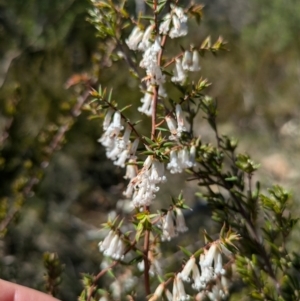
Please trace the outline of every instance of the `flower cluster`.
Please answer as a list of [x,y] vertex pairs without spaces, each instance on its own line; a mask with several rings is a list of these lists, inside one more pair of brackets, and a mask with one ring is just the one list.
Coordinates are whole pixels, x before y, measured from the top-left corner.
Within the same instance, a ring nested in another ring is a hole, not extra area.
[[176,207],[175,210],[169,210],[166,215],[162,217],[162,226],[161,224],[162,231],[161,240],[164,241],[170,241],[170,240],[178,235],[178,233],[183,233],[187,231],[188,229],[185,223],[185,219],[181,209]]
[[170,80],[176,83],[184,83],[187,77],[187,71],[193,72],[197,72],[201,69],[200,64],[200,58],[199,53],[197,50],[193,50],[193,52],[189,51],[185,51],[182,60],[180,58],[176,58],[175,61],[175,67],[173,71],[173,76]]
[[130,158],[131,162],[133,162],[137,148],[139,143],[139,139],[137,139],[131,144],[130,137],[132,130],[131,126],[127,125],[123,135],[120,136],[121,132],[124,128],[122,124],[121,113],[112,109],[108,109],[104,119],[103,126],[104,132],[102,136],[98,141],[106,148],[106,155],[109,159],[113,160],[115,165],[122,167],[125,167],[126,160]]
[[[164,174],[164,164],[156,159],[149,156],[145,162],[142,169],[138,171],[135,153],[139,142],[137,139],[131,144],[130,138],[132,127],[127,125],[122,136],[121,133],[123,127],[120,112],[109,109],[105,117],[103,125],[104,133],[99,140],[106,149],[107,157],[113,160],[115,165],[123,167],[127,164],[125,179],[129,179],[130,181],[124,194],[128,199],[132,198],[132,203],[134,207],[149,206],[155,197],[155,193],[159,190],[158,184],[166,181]],[[179,37],[187,34],[187,17],[183,9],[171,4],[171,12],[164,17],[160,25],[159,30],[160,35],[154,37],[155,27],[152,23],[144,30],[138,25],[134,27],[126,42],[128,46],[131,50],[143,52],[142,59],[138,65],[146,70],[147,89],[141,100],[142,106],[137,109],[148,116],[153,115],[153,106],[154,104],[153,97],[155,89],[158,94],[158,100],[167,96],[163,85],[165,81],[165,77],[160,66],[159,57],[162,50],[161,41],[161,35],[168,35],[172,38]],[[187,70],[192,71],[199,70],[199,55],[197,51],[185,53],[183,60],[177,59],[176,64],[177,74],[173,77],[180,77],[181,82],[185,76]],[[188,153],[187,149],[184,148],[178,152],[174,150],[171,151],[171,158],[168,168],[172,173],[179,172],[185,168],[193,166],[193,162],[189,160],[193,155]],[[170,116],[165,117],[171,133],[169,139],[175,140],[181,137],[182,132],[186,131],[181,105],[177,104],[175,113],[176,117],[176,121]]]
[[199,53],[198,51],[194,49],[193,52],[189,51],[185,51],[182,61],[182,67],[185,71],[186,70],[193,72],[196,72],[201,70],[200,63],[200,58]]
[[[196,257],[192,255],[183,268],[181,272],[178,273],[174,276],[172,294],[167,290],[164,282],[159,285],[150,299],[154,301],[156,300],[164,294],[167,300],[172,301],[181,301],[188,300],[191,298],[186,292],[184,282],[188,283],[192,283],[192,288],[199,292],[195,300],[203,300],[207,298],[213,301],[226,299],[228,295],[229,281],[225,276],[225,271],[222,266],[222,257],[221,248],[225,248],[224,246],[217,242],[211,244],[211,247],[205,253],[200,256],[199,268],[196,261]],[[230,252],[226,249],[226,253]]]
[[121,238],[119,234],[112,230],[110,230],[107,236],[106,236],[104,240],[99,243],[99,251],[104,253],[104,255],[112,258],[116,260],[121,260],[124,258],[124,254],[126,246],[124,242]]
[[162,85],[165,81],[165,77],[162,73],[161,69],[158,64],[158,54],[161,49],[160,40],[158,36],[152,43],[151,39],[153,28],[151,24],[144,33],[137,25],[133,30],[126,42],[128,46],[131,50],[139,50],[144,52],[143,57],[140,63],[140,67],[146,69],[147,76],[151,79],[152,84]]
[[172,4],[171,7],[172,8],[172,12],[165,15],[163,19],[163,23],[162,21],[159,28],[159,33],[165,35],[169,35],[170,38],[176,38],[187,35],[188,31],[187,22],[187,16],[184,12],[183,9]]
[[[177,276],[186,282],[191,282],[191,278],[192,278],[193,282],[192,287],[196,290],[200,291],[206,288],[208,283],[212,281],[220,278],[225,277],[226,272],[223,266],[222,254],[221,249],[221,245],[218,243],[213,243],[209,249],[210,250],[205,250],[205,253],[200,255],[199,266],[200,264],[201,273],[197,265],[195,257],[193,256],[189,259],[183,269]],[[226,248],[227,253],[229,252]],[[192,277],[190,278],[190,274]]]
[[185,128],[183,113],[182,108],[180,104],[176,104],[175,108],[176,112],[176,117],[177,123],[175,120],[170,114],[165,117],[166,122],[171,134],[169,137],[170,140],[176,140],[176,139],[181,137],[182,132],[187,131],[186,126]]
[[179,173],[180,173],[185,169],[190,168],[194,166],[196,166],[195,156],[196,152],[196,146],[192,145],[189,150],[187,147],[185,147],[178,150],[176,149],[171,150],[170,155],[170,161],[167,165],[167,169],[169,169],[172,174]]
[[135,207],[145,206],[149,206],[152,202],[155,197],[155,193],[160,190],[158,184],[166,182],[166,178],[164,174],[164,164],[151,156],[148,156],[143,165],[143,167],[134,178],[131,179],[124,194],[128,198],[132,198],[132,202]]
[[161,49],[160,42],[160,37],[156,38],[154,42],[144,53],[142,61],[140,63],[140,67],[141,67],[147,70],[146,71],[148,78],[150,78],[150,82],[153,84],[160,86],[161,85],[165,82],[165,75],[163,75],[162,71],[159,65],[158,64],[158,53],[159,53]]

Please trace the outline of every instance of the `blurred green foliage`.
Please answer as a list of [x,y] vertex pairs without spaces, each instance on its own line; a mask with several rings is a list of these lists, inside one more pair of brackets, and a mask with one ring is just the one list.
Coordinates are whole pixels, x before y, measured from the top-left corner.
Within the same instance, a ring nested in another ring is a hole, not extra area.
[[[9,0],[0,0],[0,222],[5,218],[6,212],[23,205],[0,242],[0,277],[43,290],[43,255],[44,251],[57,252],[65,268],[59,297],[65,300],[75,300],[81,291],[80,272],[97,272],[100,261],[93,232],[104,220],[107,212],[113,208],[123,189],[122,171],[117,169],[105,159],[104,152],[96,141],[101,133],[99,120],[88,121],[85,112],[76,118],[71,114],[78,97],[85,89],[86,74],[99,80],[105,86],[114,87],[114,99],[124,99],[129,92],[134,101],[139,101],[138,83],[113,65],[110,69],[110,59],[104,51],[108,45],[100,45],[92,26],[86,21],[89,4],[87,0]],[[300,175],[288,166],[300,167],[296,163],[300,158],[294,151],[299,145],[299,75],[299,56],[300,2],[295,0],[252,1],[242,0],[205,0],[204,18],[201,27],[191,29],[196,37],[195,44],[210,34],[214,42],[220,34],[228,41],[229,52],[218,57],[206,54],[202,61],[203,75],[213,83],[209,92],[218,99],[218,117],[225,132],[243,137],[242,145],[257,157],[276,153],[283,154],[289,163],[286,169],[278,168],[265,175],[274,180],[289,180],[292,187]],[[50,156],[47,147],[59,129],[68,124],[68,129],[58,148]],[[24,196],[24,188],[31,179],[43,179],[34,189]],[[204,137],[210,133],[199,119],[199,131]],[[65,88],[77,80],[83,82],[73,90]],[[135,4],[131,1],[129,5],[133,10]],[[48,159],[51,163],[46,167]],[[277,159],[273,167],[278,165]],[[286,177],[291,172],[291,178]]]

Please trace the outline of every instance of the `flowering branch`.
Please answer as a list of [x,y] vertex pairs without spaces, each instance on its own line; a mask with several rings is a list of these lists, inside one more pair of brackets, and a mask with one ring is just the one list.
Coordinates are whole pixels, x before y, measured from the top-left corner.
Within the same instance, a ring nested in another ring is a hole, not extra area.
[[[168,56],[172,40],[188,35],[188,18],[194,17],[198,23],[202,16],[202,6],[193,4],[187,10],[180,7],[177,1],[146,0],[152,11],[152,16],[140,15],[137,22],[129,13],[122,3],[120,7],[110,1],[106,2],[92,0],[95,10],[91,13],[92,22],[103,37],[113,39],[128,65],[138,76],[142,90],[141,106],[136,110],[145,116],[151,117],[151,126],[148,137],[140,135],[137,129],[126,117],[124,112],[129,106],[135,110],[134,102],[118,111],[116,103],[104,98],[104,93],[94,91],[90,94],[96,98],[95,106],[91,103],[92,113],[99,117],[98,109],[107,109],[103,124],[104,133],[99,140],[106,150],[106,155],[116,165],[127,169],[124,178],[128,181],[126,189],[123,193],[124,201],[129,203],[134,213],[126,226],[111,227],[107,236],[98,246],[105,256],[113,258],[114,262],[120,262],[126,256],[135,256],[129,263],[131,273],[144,273],[144,292],[139,292],[137,285],[133,290],[148,296],[150,301],[156,301],[163,297],[171,301],[186,300],[190,298],[187,292],[191,291],[195,300],[209,299],[213,301],[229,298],[232,280],[231,265],[237,263],[240,275],[252,285],[252,297],[263,293],[263,285],[269,278],[277,290],[270,289],[264,296],[267,300],[278,300],[270,297],[274,291],[279,299],[283,296],[277,268],[282,266],[278,254],[287,254],[286,249],[277,251],[275,255],[263,244],[264,238],[271,243],[274,233],[267,227],[258,226],[257,211],[261,210],[267,217],[275,213],[277,229],[284,225],[286,234],[282,240],[290,233],[291,226],[284,222],[284,212],[287,199],[286,194],[278,188],[272,191],[272,198],[260,194],[260,185],[256,183],[256,191],[252,186],[252,175],[259,167],[248,156],[236,153],[237,141],[226,136],[220,136],[216,121],[217,113],[217,103],[213,98],[205,94],[205,90],[210,84],[201,77],[197,83],[191,82],[189,74],[201,71],[200,60],[208,50],[215,55],[218,51],[226,50],[225,43],[221,36],[213,45],[209,36],[198,48],[191,45],[174,57]],[[159,193],[160,187],[170,175],[184,172],[192,175],[187,181],[196,181],[200,187],[198,196],[207,200],[212,209],[212,218],[221,225],[219,238],[214,240],[205,232],[206,245],[192,253],[184,248],[179,247],[188,260],[182,268],[166,276],[158,259],[164,251],[159,248],[159,242],[167,242],[187,231],[184,212],[188,208],[181,192],[177,199],[172,198],[172,205],[153,213],[153,203]],[[214,143],[205,142],[199,137],[194,137],[194,128],[198,112],[202,112],[215,135]],[[180,94],[174,100],[169,97],[168,91],[171,86],[178,88]],[[134,245],[127,254],[124,245],[126,241],[134,241]],[[134,26],[127,39],[126,26]],[[274,204],[279,202],[284,210],[274,209]],[[140,140],[146,148],[141,151],[137,148]],[[265,208],[259,206],[258,198],[263,200]],[[124,42],[128,47],[129,51],[124,52]],[[167,287],[172,281],[172,293]],[[173,64],[172,72],[165,70]],[[145,76],[141,76],[140,68],[145,71]],[[104,294],[113,295],[108,289]],[[191,284],[190,290],[186,290],[187,284]],[[94,283],[92,294],[97,289]],[[164,122],[167,128],[160,127]],[[124,237],[125,229],[129,234]],[[277,266],[272,262],[275,257]],[[158,284],[155,290],[151,286]],[[115,299],[121,299],[121,293]],[[139,64],[134,63],[140,58]],[[289,221],[294,225],[294,220]]]

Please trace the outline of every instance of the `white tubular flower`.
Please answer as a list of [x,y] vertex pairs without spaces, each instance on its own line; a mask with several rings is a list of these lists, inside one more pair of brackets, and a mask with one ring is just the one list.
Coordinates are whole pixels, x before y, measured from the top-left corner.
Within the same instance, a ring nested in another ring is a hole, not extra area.
[[124,255],[125,249],[126,248],[125,244],[121,238],[119,236],[119,238],[118,242],[117,247],[114,254],[112,256],[113,259],[118,260],[122,260],[124,259]]
[[200,279],[203,284],[204,288],[205,287],[207,283],[216,278],[215,277],[214,271],[212,267],[201,267],[201,277]]
[[121,167],[125,167],[125,163],[127,158],[128,158],[129,154],[129,150],[125,149],[120,155],[117,161],[113,162],[115,163],[113,164]]
[[191,67],[193,62],[192,58],[192,54],[191,51],[185,51],[184,54],[182,61],[182,66],[184,70],[190,70]]
[[103,129],[106,130],[107,130],[110,124],[112,116],[114,112],[115,111],[111,108],[109,108],[106,113],[103,123]]
[[[201,267],[212,267],[213,261],[218,250],[217,244],[213,243],[210,247],[209,250],[203,255],[205,256],[203,261],[201,262],[200,262]],[[201,261],[201,259],[199,260]]]
[[121,113],[118,111],[116,111],[113,117],[113,127],[116,128],[120,128],[121,131],[123,128],[123,126],[121,124]]
[[177,127],[176,122],[172,117],[168,116],[165,117],[165,118],[169,129],[171,133],[172,134],[176,134],[177,132]]
[[174,279],[173,286],[173,301],[183,301],[188,300],[190,299],[189,295],[186,294],[182,280],[176,275]]
[[214,257],[214,270],[216,274],[226,275],[225,274],[226,272],[224,268],[223,270],[223,266],[222,255],[220,252],[216,252],[215,256]]
[[153,30],[153,25],[152,25],[148,26],[148,27],[143,35],[142,41],[140,42],[138,46],[138,50],[145,51],[151,46],[151,42],[150,42],[152,30]]
[[180,104],[176,104],[176,113],[177,123],[178,125],[176,130],[177,132],[177,136],[180,137],[182,132],[187,130],[186,129],[186,128],[184,124],[184,121],[182,109]]
[[189,282],[191,281],[190,277],[189,277],[192,271],[195,264],[196,260],[194,256],[192,256],[187,262],[183,269],[179,274],[178,272],[178,277],[182,279],[184,281]]
[[123,136],[119,138],[116,138],[114,146],[114,148],[107,148],[107,152],[106,153],[108,158],[115,160],[119,159],[119,161],[113,163],[116,165],[124,167],[125,162],[123,159],[127,160],[126,159],[128,156],[129,152],[128,150],[126,156],[124,159],[125,153],[126,149],[127,150],[130,143],[130,140],[129,140],[132,129],[128,124],[125,131],[125,132]]
[[159,28],[159,33],[165,35],[167,35],[170,28],[170,26],[172,18],[170,13],[168,13],[168,15],[167,13],[163,19],[163,23],[162,21]]
[[123,195],[128,199],[130,199],[132,197],[134,190],[134,186],[131,181],[130,183],[129,181],[129,185],[128,183],[126,191],[123,192]]
[[162,83],[161,85],[160,83],[158,91],[158,96],[162,98],[168,97],[167,96],[167,94],[165,89]]
[[197,50],[193,50],[192,61],[192,65],[190,66],[189,71],[193,72],[197,72],[197,71],[201,70],[200,61],[200,56],[198,51]]
[[177,131],[177,124],[175,120],[170,116],[166,116],[165,119],[168,127],[171,133],[171,135],[169,137],[170,140],[174,140],[176,139]]
[[179,58],[176,58],[175,62],[175,67],[173,72],[174,76],[171,79],[171,81],[180,83],[184,82],[186,78],[186,74],[182,66],[181,61]]
[[129,37],[126,41],[126,43],[131,50],[136,50],[138,49],[138,45],[141,41],[143,37],[144,34],[142,30],[137,26],[132,30],[132,31]]
[[98,141],[99,142],[106,148],[106,153],[107,157],[113,160],[115,160],[120,154],[123,150],[123,148],[120,148],[118,143],[119,142],[118,137],[118,136],[123,128],[122,124],[121,123],[121,116],[120,112],[115,112],[113,116],[113,120],[108,127],[108,122],[110,121],[112,112],[108,112],[105,119],[104,126],[106,128],[106,132],[104,132],[102,136]]
[[164,174],[164,163],[160,162],[157,160],[153,160],[153,162],[151,166],[151,169],[150,180],[154,182],[155,183],[166,182],[167,179],[166,178]]
[[159,36],[155,39],[155,40],[151,47],[153,52],[157,54],[158,54],[158,53],[161,49],[161,40]]
[[153,161],[153,156],[147,156],[146,160],[144,161],[143,166],[148,169],[150,168]]
[[179,163],[178,157],[177,155],[177,151],[173,150],[170,153],[170,161],[167,165],[167,169],[169,169],[171,174],[180,173],[182,172],[182,169],[180,164]]
[[173,288],[172,293],[173,297],[172,301],[177,301],[179,300],[178,295],[178,291],[176,279],[177,277],[176,275],[173,282]]
[[135,156],[135,154],[137,150],[139,143],[139,138],[136,138],[132,144],[130,148],[130,154],[131,156]]
[[137,173],[137,166],[135,165],[136,161],[136,157],[131,157],[131,158],[128,163],[129,163],[126,167],[126,173],[124,177],[124,179],[134,179],[132,178],[136,177]]
[[163,227],[162,241],[168,240],[169,241],[173,238],[177,236],[176,233],[174,224],[172,211],[168,211],[166,215],[163,220],[163,222],[162,229]]
[[124,149],[123,150],[127,148],[130,142],[130,135],[132,131],[132,129],[128,124],[127,126],[124,133],[123,137],[120,139],[118,143],[120,148]]
[[187,35],[188,32],[187,23],[186,21],[180,21],[180,20],[176,14],[173,14],[172,19],[173,26],[169,32],[169,35],[171,39]]
[[173,5],[172,4],[172,8],[180,21],[181,22],[187,22],[187,15],[185,15],[183,9],[181,7],[177,7]]
[[196,264],[193,266],[192,273],[192,277],[193,281],[192,288],[199,291],[201,289],[205,288],[205,284],[201,281],[201,275],[198,267]]
[[141,102],[144,104],[140,107],[138,107],[138,111],[142,113],[143,113],[148,116],[152,116],[152,99],[153,95],[149,93],[146,93],[142,99],[141,98]]
[[165,295],[167,299],[167,301],[172,301],[173,299],[172,293],[167,289],[166,291],[165,289]]
[[165,286],[164,283],[161,283],[156,289],[154,293],[150,299],[147,301],[154,301],[158,300],[158,297],[159,299],[162,295],[164,291]]
[[165,76],[162,72],[161,68],[157,65],[153,65],[152,69],[149,69],[147,72],[148,75],[151,75],[151,83],[157,85],[163,85],[161,84],[165,83]]
[[150,204],[147,199],[145,199],[146,188],[145,186],[141,186],[137,192],[133,195],[133,204],[136,208],[137,207],[145,205],[150,205]]
[[181,209],[179,208],[174,209],[176,210],[176,231],[179,233],[183,233],[187,231],[188,229],[185,223],[185,219]]
[[118,145],[118,141],[117,139],[115,145],[114,143],[114,148],[111,149],[109,148],[106,149],[106,154],[107,158],[112,159],[110,160],[115,160],[119,157],[123,150]]
[[118,111],[116,111],[113,116],[113,120],[112,122],[107,129],[107,135],[112,136],[118,136],[120,132],[123,128],[123,127],[121,123],[121,113]]
[[183,169],[184,169],[192,167],[192,162],[190,162],[190,158],[188,149],[186,148],[182,148],[178,153],[178,160],[182,170]]
[[115,136],[109,136],[106,131],[101,137],[101,138],[96,141],[100,142],[106,149],[106,152],[108,152],[112,151],[115,147],[117,143],[117,140]]
[[104,255],[109,257],[113,257],[113,256],[117,250],[119,239],[119,237],[115,232],[114,235],[109,246],[105,249],[103,253],[104,253]]
[[99,241],[98,247],[99,245],[99,251],[102,252],[104,251],[110,246],[111,242],[115,235],[115,232],[112,230],[110,230],[108,234],[104,240],[100,242]]

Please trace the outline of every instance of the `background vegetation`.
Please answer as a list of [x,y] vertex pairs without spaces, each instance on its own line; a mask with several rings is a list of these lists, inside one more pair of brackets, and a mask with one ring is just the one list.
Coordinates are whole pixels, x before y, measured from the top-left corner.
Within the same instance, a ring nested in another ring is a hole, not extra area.
[[[81,272],[96,272],[102,259],[97,250],[99,234],[97,230],[100,224],[105,221],[107,213],[114,207],[122,192],[122,170],[117,169],[107,160],[97,138],[102,134],[99,120],[88,121],[88,114],[78,109],[79,95],[84,96],[84,85],[97,77],[104,86],[113,87],[115,99],[123,99],[137,90],[133,80],[115,67],[105,68],[111,64],[109,57],[103,51],[104,47],[95,36],[94,28],[86,21],[89,2],[84,0],[16,0],[2,1],[0,5],[0,221],[2,236],[0,243],[0,277],[39,289],[44,290],[43,273],[43,252],[57,252],[65,267],[59,298],[66,300],[75,300],[82,288],[78,280]],[[192,29],[199,43],[210,34],[215,41],[220,34],[228,41],[229,52],[216,57],[207,54],[202,60],[202,73],[212,84],[210,94],[219,100],[219,121],[222,133],[236,136],[240,141],[240,150],[249,152],[254,160],[263,163],[259,175],[268,185],[282,183],[292,190],[295,202],[294,213],[300,213],[297,208],[298,198],[300,128],[299,119],[300,42],[298,37],[300,29],[300,2],[295,0],[252,1],[242,0],[205,0],[204,18],[201,27]],[[208,209],[194,195],[195,187],[187,185],[185,194],[195,208],[187,223],[196,231],[210,227]],[[6,233],[4,229],[6,213],[23,205],[21,212],[15,215]],[[199,134],[205,137],[211,134],[204,121],[199,120]],[[72,84],[78,81],[84,84],[73,89]],[[204,224],[196,224],[200,213]],[[134,3],[129,1],[129,5],[134,13]],[[139,101],[140,96],[137,91],[134,101]],[[60,132],[63,139],[54,140]],[[34,188],[27,190],[29,183]],[[293,234],[296,240],[299,232]]]

